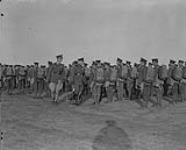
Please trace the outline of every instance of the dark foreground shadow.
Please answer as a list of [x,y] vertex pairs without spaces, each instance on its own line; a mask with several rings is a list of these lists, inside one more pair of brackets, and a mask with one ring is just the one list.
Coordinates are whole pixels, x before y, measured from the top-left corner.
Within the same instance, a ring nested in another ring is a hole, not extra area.
[[93,142],[92,149],[95,150],[131,150],[132,148],[132,142],[129,138],[128,134],[122,129],[118,127],[116,122],[112,120],[109,120],[105,122],[107,126],[100,130],[98,134],[95,138]]

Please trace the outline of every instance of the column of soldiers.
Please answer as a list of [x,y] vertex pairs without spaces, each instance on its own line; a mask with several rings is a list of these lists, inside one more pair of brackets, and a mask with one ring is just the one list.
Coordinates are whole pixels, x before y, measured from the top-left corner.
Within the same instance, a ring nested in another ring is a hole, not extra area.
[[94,101],[94,104],[99,104],[105,96],[108,103],[116,101],[132,100],[139,104],[141,107],[145,108],[150,106],[155,107],[162,107],[162,100],[165,100],[172,104],[180,102],[186,101],[186,62],[180,60],[177,62],[171,59],[168,66],[159,64],[159,60],[155,57],[149,64],[145,58],[141,58],[138,64],[131,65],[130,61],[123,62],[122,58],[117,58],[116,65],[112,65],[108,62],[102,62],[99,60],[93,61],[90,67],[84,62],[84,58],[80,58],[72,63],[68,67],[63,64],[63,55],[58,55],[56,63],[48,62],[48,66],[40,65],[37,61],[32,65],[23,66],[19,65],[4,65],[0,64],[0,85],[1,93],[4,89],[9,95],[29,93],[35,98],[51,97],[54,103],[58,103],[62,95],[66,93],[70,93],[68,99],[71,99],[71,103],[79,105],[91,97]]

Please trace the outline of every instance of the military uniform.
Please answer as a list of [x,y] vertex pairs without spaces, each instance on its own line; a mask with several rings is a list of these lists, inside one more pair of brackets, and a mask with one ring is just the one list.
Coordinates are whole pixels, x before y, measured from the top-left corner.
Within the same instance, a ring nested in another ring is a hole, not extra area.
[[0,96],[2,91],[3,85],[3,67],[0,63]]
[[24,90],[26,87],[26,79],[27,73],[25,68],[23,67],[25,66],[20,66],[18,72],[18,86],[20,91],[23,92],[24,92]]
[[[162,106],[162,102],[164,90],[163,84],[165,83],[163,81],[159,79],[158,75],[159,71],[159,65],[157,64],[155,65],[154,66],[154,80],[152,84],[152,96],[155,96],[157,100],[157,102],[156,106]],[[152,59],[153,62],[158,63],[158,59]]]
[[63,88],[64,76],[65,76],[64,65],[60,63],[54,63],[51,68],[49,74],[47,78],[48,81],[50,81],[49,87],[51,91],[52,100],[53,98],[56,102],[58,99],[59,93],[62,89]]
[[124,89],[124,83],[126,79],[122,76],[122,67],[123,63],[122,65],[122,59],[118,58],[117,59],[117,68],[116,66],[117,72],[117,76],[116,87],[117,95],[117,99],[121,101],[121,99],[122,101],[125,94],[126,96]]
[[[149,84],[145,82],[145,78],[147,70],[146,64],[147,60],[143,58],[141,58],[141,62],[144,64],[140,64],[137,69],[138,69],[138,78],[136,84],[137,84],[137,88],[139,92],[138,91],[138,96],[137,103],[139,103],[142,107],[145,106],[146,105],[147,106],[149,96],[151,92],[151,85],[149,85]],[[142,97],[145,102],[145,105],[144,105],[142,101],[141,100]]]
[[[172,79],[171,77],[172,81],[172,96],[173,102],[177,103],[180,99],[181,101],[182,96],[181,98],[181,90],[182,92],[181,88],[181,84],[182,78],[178,79],[175,79],[173,76],[173,72],[172,73]],[[183,67],[183,66],[174,65],[173,71],[177,68],[181,71],[182,71]]]
[[[116,67],[110,66],[112,67],[108,66],[111,64],[106,63],[107,66],[105,70],[104,71],[105,86],[108,100],[108,102],[112,102],[113,100],[114,95],[116,90],[116,85],[117,76],[117,72]],[[114,77],[115,76],[116,76],[116,77],[112,78],[112,73]],[[115,74],[115,73],[116,71],[116,75],[113,74]]]
[[79,104],[81,103],[83,99],[82,99],[84,95],[83,96],[86,82],[85,73],[85,69],[83,65],[84,65],[84,60],[83,58],[79,58],[75,65],[73,66],[72,71],[72,75],[71,73],[72,77],[71,76],[72,80],[72,87],[74,94],[73,99],[75,104]]
[[7,66],[7,68],[3,71],[5,71],[6,81],[6,83],[8,90],[7,89],[8,94],[12,94],[13,90],[13,81],[14,71],[12,66]]
[[101,67],[101,62],[99,61],[97,61],[98,66],[96,68],[94,74],[94,78],[93,80],[94,82],[92,94],[94,101],[95,104],[99,104],[101,100],[102,93],[102,89],[105,81],[104,76],[104,70],[102,66]]

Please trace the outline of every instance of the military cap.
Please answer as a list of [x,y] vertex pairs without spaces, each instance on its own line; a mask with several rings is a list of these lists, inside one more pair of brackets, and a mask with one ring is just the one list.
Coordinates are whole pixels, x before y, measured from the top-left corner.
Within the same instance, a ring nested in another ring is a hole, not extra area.
[[147,63],[147,60],[143,58],[141,58],[140,61],[146,63]]
[[150,62],[147,64],[152,65],[152,63]]
[[59,55],[57,55],[56,58],[63,58],[63,55],[61,54]]
[[108,62],[104,62],[104,64],[109,66],[111,64]]
[[78,62],[77,61],[73,61],[72,65],[73,64],[78,64]]
[[152,62],[158,62],[158,58],[154,58],[153,57]]
[[38,62],[34,62],[35,66],[36,65],[40,64]]
[[170,64],[175,64],[177,62],[174,60],[170,60]]
[[127,62],[125,63],[130,65],[132,63],[129,61],[125,61]]
[[96,63],[101,63],[101,60],[96,60]]
[[48,61],[49,66],[51,63],[52,65],[52,61]]
[[179,60],[178,63],[182,63],[183,65],[184,61],[183,60]]
[[45,65],[41,65],[41,68],[45,68],[46,66]]
[[84,58],[79,58],[78,61],[80,61],[84,62]]
[[93,60],[92,65],[96,65],[96,62],[94,61]]
[[122,61],[122,59],[118,57],[117,60],[117,61],[121,63]]

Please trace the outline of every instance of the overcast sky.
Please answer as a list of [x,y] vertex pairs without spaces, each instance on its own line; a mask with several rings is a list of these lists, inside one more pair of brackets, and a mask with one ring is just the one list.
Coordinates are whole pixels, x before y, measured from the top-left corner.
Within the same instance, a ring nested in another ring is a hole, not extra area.
[[176,59],[180,58],[186,60],[186,4],[185,0],[2,0],[1,5],[1,11],[4,12],[5,16],[0,18],[1,25],[0,42],[0,62],[7,63],[13,63],[29,64],[36,60],[44,64],[49,60],[55,60],[55,56],[59,53],[64,53],[64,62],[67,64],[79,57],[84,56],[86,61],[90,62],[92,60],[97,58],[108,61],[115,62],[116,57],[119,56],[125,60],[138,61],[141,56],[150,59],[153,57],[159,57],[164,64],[171,58]]

